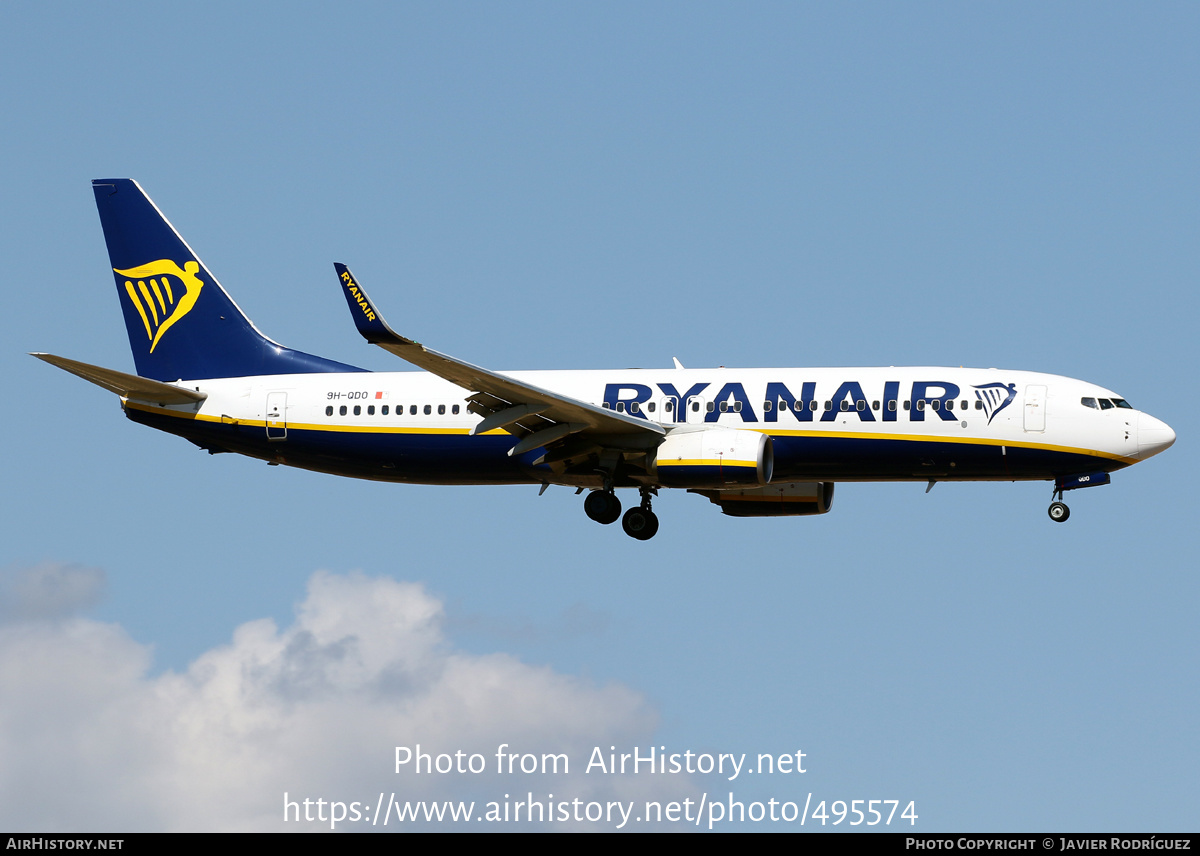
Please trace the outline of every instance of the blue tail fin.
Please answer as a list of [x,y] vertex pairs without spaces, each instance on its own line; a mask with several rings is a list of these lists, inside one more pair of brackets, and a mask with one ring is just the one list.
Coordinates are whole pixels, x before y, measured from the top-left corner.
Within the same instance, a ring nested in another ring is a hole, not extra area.
[[93,180],[94,192],[138,375],[161,381],[299,373],[364,371],[358,368],[283,347],[261,335],[136,182],[129,179]]

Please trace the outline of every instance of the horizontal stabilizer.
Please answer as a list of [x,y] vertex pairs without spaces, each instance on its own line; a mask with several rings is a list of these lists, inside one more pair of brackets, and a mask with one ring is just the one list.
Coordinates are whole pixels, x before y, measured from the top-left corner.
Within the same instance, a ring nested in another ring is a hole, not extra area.
[[31,355],[125,398],[163,406],[196,403],[207,399],[207,394],[199,391],[178,387],[170,384],[45,353],[32,353]]

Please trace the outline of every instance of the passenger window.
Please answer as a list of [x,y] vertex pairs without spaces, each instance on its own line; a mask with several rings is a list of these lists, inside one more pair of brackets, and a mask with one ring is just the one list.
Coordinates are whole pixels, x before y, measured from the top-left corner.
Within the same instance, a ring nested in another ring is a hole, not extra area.
[[328,406],[325,408],[325,412],[326,416],[332,416],[333,414],[333,406]]
[[824,407],[825,411],[832,411],[832,401],[826,400],[824,403]]
[[446,407],[443,403],[438,406],[438,415],[445,415]]
[[654,413],[657,405],[653,402],[649,402],[647,406],[647,411],[650,413]]
[[880,410],[880,401],[875,399],[872,403],[872,410],[876,411]]
[[624,402],[618,401],[616,404],[616,408],[617,412],[622,413],[624,412],[625,408]]
[[389,415],[389,406],[384,404],[381,408],[381,415],[385,416]]
[[423,406],[423,413],[426,415],[431,415],[432,410],[431,405],[427,404]]
[[715,408],[714,406],[714,402],[710,401],[706,403],[706,412],[713,412]]
[[674,410],[674,399],[667,399],[664,404],[664,411],[667,413],[672,413]]
[[460,405],[456,404],[452,406],[452,414],[457,416],[460,412]]
[[897,400],[888,400],[887,405],[889,411],[894,413],[897,409]]
[[940,409],[941,401],[938,399],[933,399],[930,403],[933,410],[936,411]]
[[416,406],[415,404],[410,406],[410,415],[416,415],[418,410],[417,404]]
[[968,401],[966,400],[962,400],[960,404],[960,410],[967,410],[968,408]]
[[809,402],[809,407],[810,411],[815,412],[818,410],[818,403],[815,399]]
[[375,409],[374,405],[370,405],[369,407],[368,405],[368,415],[375,415]]
[[924,411],[926,403],[925,400],[917,400],[916,407],[918,411]]
[[982,410],[983,408],[983,402],[980,400],[976,400],[975,405],[975,409],[978,410]]
[[723,413],[728,411],[728,402],[722,401],[719,406],[720,411]]
[[361,406],[357,405],[355,405],[353,409],[354,415],[357,416],[361,415]]
[[339,415],[343,416],[347,415],[347,408],[345,405],[341,405],[339,409]]
[[864,411],[866,408],[866,400],[859,400],[856,405],[858,411]]
[[903,404],[903,409],[907,411],[908,410],[910,410],[910,402],[909,400],[905,400]]
[[693,399],[691,406],[693,412],[699,412],[699,402]]
[[632,401],[629,405],[629,411],[632,413],[638,413],[640,409],[640,404],[636,401]]
[[802,399],[795,402],[793,407],[796,412],[802,412],[805,408],[805,403]]
[[772,402],[769,400],[765,400],[763,404],[763,409],[764,413],[772,411]]
[[742,401],[735,401],[733,408],[734,412],[740,413],[742,410]]

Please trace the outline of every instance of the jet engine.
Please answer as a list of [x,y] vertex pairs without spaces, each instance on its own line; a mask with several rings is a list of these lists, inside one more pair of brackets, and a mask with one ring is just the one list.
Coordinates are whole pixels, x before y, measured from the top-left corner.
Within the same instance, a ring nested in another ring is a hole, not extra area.
[[735,486],[760,486],[769,483],[773,472],[773,449],[770,437],[757,431],[722,428],[697,430],[677,429],[668,434],[657,448],[647,456],[650,474],[660,486],[674,488],[719,488]]

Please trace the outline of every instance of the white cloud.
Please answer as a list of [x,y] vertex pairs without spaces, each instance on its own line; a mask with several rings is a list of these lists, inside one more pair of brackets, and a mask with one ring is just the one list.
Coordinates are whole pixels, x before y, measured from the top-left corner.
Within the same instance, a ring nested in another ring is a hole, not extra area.
[[11,566],[0,569],[0,620],[16,620],[60,617],[73,614],[97,603],[103,594],[106,580],[103,570],[73,564],[43,563],[33,567]]
[[[620,685],[599,686],[500,654],[477,656],[454,650],[443,635],[443,606],[419,585],[366,576],[314,574],[293,625],[281,630],[268,618],[237,627],[230,644],[207,651],[184,672],[150,677],[150,649],[130,639],[120,627],[82,618],[62,618],[63,608],[90,602],[95,580],[74,570],[42,566],[33,577],[70,583],[40,587],[66,594],[37,602],[58,604],[57,609],[26,609],[24,619],[0,626],[0,822],[11,830],[217,830],[312,828],[321,824],[283,823],[284,798],[360,802],[372,815],[381,792],[401,800],[475,798],[477,813],[505,794],[555,800],[680,799],[697,794],[694,783],[678,777],[616,777],[583,774],[592,746],[650,747],[657,718],[640,694]],[[419,745],[427,753],[478,753],[488,760],[488,774],[394,773],[394,747]],[[568,754],[570,774],[495,776],[496,746],[507,743],[513,752]]]

